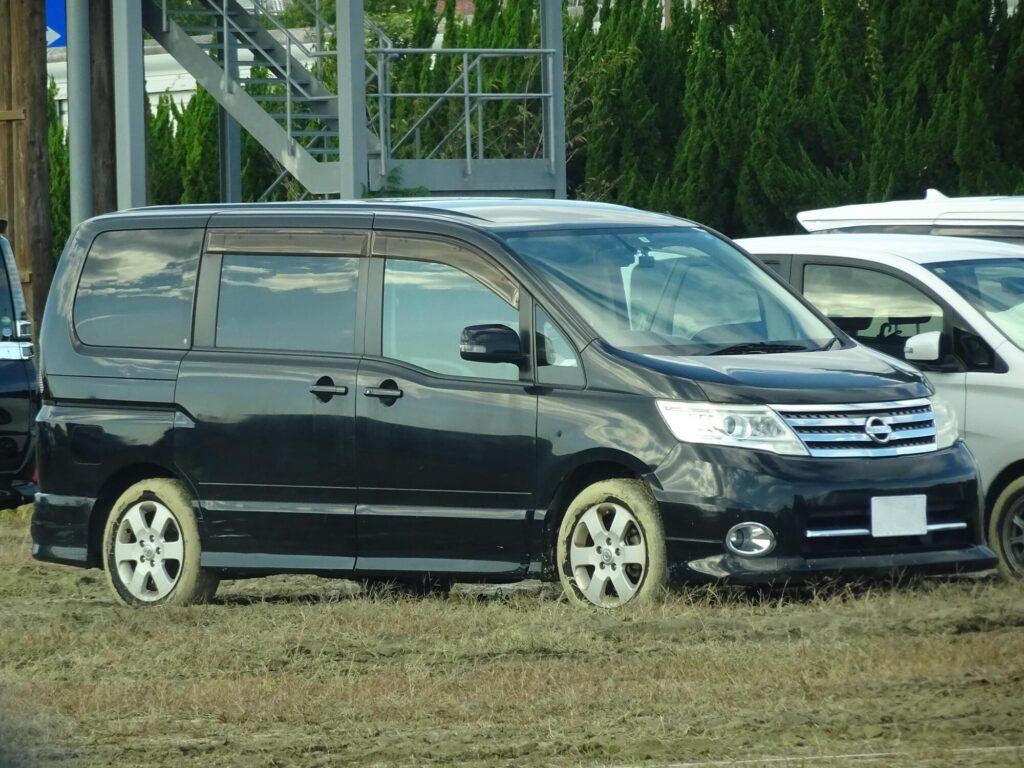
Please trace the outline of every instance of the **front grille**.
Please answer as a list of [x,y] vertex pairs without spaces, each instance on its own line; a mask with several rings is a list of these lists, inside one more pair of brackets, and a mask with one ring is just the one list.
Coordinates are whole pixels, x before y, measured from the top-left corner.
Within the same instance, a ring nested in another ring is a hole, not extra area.
[[930,401],[925,398],[903,401],[830,405],[776,405],[772,406],[800,438],[812,457],[885,457],[932,452],[936,450],[936,430]]
[[961,500],[943,500],[930,498],[927,507],[927,534],[922,536],[882,537],[871,537],[870,499],[824,508],[806,507],[802,509],[805,526],[805,539],[801,552],[806,556],[832,556],[869,551],[876,554],[916,550],[944,549],[967,546],[973,542],[969,525],[965,518],[965,507]]

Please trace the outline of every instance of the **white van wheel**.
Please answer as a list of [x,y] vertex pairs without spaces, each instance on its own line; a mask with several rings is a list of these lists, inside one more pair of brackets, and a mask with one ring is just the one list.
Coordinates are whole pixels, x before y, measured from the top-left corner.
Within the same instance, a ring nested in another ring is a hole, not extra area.
[[596,483],[583,490],[570,505],[560,527],[556,550],[560,580],[566,593],[573,602],[607,608],[649,602],[662,596],[667,580],[664,532],[656,501],[644,482],[633,479],[615,479]]
[[219,583],[217,576],[199,567],[201,550],[196,522],[188,490],[181,481],[159,478],[138,482],[126,490],[112,507],[104,533],[104,566],[111,586],[119,602],[135,607],[163,604],[181,605],[204,601],[212,597]]
[[1024,476],[1014,481],[1004,489],[995,502],[989,524],[988,536],[989,542],[999,559],[999,569],[1004,576],[1015,579],[1024,578]]

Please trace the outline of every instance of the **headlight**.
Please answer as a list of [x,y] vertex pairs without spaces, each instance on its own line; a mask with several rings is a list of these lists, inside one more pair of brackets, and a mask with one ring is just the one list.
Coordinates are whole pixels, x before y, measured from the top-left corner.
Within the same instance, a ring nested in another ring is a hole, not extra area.
[[952,446],[959,437],[958,419],[956,413],[948,402],[936,393],[930,398],[936,432],[936,447],[940,450]]
[[684,442],[720,445],[763,450],[785,455],[808,455],[807,449],[797,436],[772,409],[766,406],[740,406],[660,400],[656,402],[664,421],[677,439]]

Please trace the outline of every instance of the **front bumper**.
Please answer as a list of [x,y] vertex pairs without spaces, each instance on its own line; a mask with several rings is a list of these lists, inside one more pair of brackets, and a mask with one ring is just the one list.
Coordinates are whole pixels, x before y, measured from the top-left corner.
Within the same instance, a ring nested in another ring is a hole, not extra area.
[[732,583],[756,585],[786,583],[797,583],[830,578],[855,579],[873,579],[899,576],[905,573],[930,574],[950,574],[982,571],[992,569],[996,562],[994,554],[987,546],[978,545],[956,549],[948,549],[867,556],[807,557],[802,556],[747,558],[726,554],[686,561],[684,565],[687,571],[697,577],[704,577],[709,580],[727,580]]
[[91,513],[96,500],[91,498],[40,493],[36,493],[31,523],[31,533],[33,542],[32,555],[38,560],[82,567],[91,567],[89,548],[90,524]]
[[[664,522],[670,576],[679,581],[725,580],[748,584],[765,584],[827,577],[860,578],[891,575],[902,572],[951,573],[985,570],[995,566],[995,556],[985,544],[978,480],[973,457],[961,441],[952,447],[935,453],[900,457],[834,459],[780,456],[760,451],[680,444],[649,479]],[[873,537],[870,533],[872,496],[926,495],[929,532],[921,536]],[[756,522],[768,526],[776,535],[776,547],[767,557],[744,557],[727,552],[724,541],[728,529],[740,522]]]

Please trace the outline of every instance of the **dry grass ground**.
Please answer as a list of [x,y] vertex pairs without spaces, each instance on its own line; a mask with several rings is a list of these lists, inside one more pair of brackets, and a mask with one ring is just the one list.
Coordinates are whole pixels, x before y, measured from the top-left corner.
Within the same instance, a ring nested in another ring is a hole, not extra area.
[[[352,598],[346,583],[294,576],[224,584],[215,605],[136,612],[113,605],[101,574],[31,561],[25,511],[0,513],[0,764],[195,766],[472,765],[631,765],[746,760],[745,765],[1024,766],[1021,714],[1024,701],[1024,586],[988,580],[831,590],[754,599],[742,592],[706,590],[679,593],[657,608],[611,614],[576,610],[560,601],[533,596],[483,600],[466,593],[448,598]],[[819,757],[888,752],[883,758]],[[764,756],[789,756],[794,762],[763,762]]]

